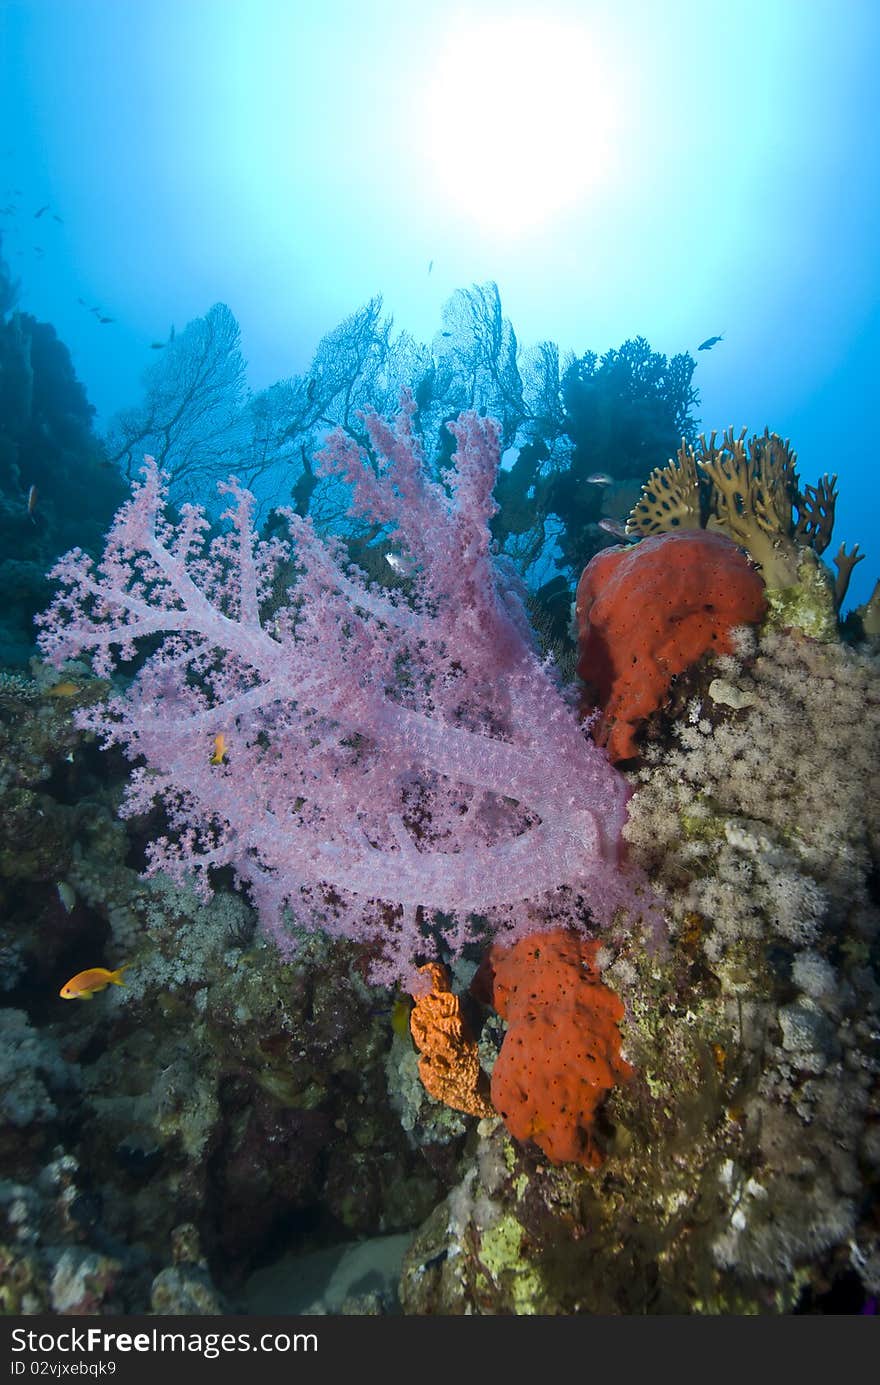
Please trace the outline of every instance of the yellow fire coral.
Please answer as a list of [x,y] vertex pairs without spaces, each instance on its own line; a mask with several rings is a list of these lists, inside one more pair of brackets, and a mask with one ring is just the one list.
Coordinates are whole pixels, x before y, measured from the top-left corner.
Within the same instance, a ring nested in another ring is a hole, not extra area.
[[487,1084],[479,1064],[477,1045],[463,1019],[459,998],[450,990],[447,969],[439,963],[430,963],[418,970],[430,980],[432,990],[416,997],[410,1020],[411,1035],[422,1056],[419,1061],[419,1074],[425,1089],[435,1099],[455,1109],[474,1116],[485,1117],[495,1115],[494,1110],[484,1091]]
[[714,431],[708,440],[702,434],[696,449],[683,440],[676,459],[652,472],[627,522],[627,533],[641,537],[683,529],[703,528],[725,532],[754,559],[769,593],[793,589],[801,583],[825,588],[829,609],[838,610],[845,594],[851,570],[860,557],[856,546],[849,555],[842,544],[834,560],[839,575],[833,585],[818,559],[830,543],[836,499],[836,476],[823,476],[816,487],[808,485],[801,491],[796,468],[796,455],[788,441],[766,431],[747,440],[745,428],[737,436],[730,427],[717,444]]
[[673,532],[679,529],[698,529],[705,526],[702,514],[700,482],[695,451],[683,441],[675,460],[671,459],[666,466],[655,468],[644,485],[640,498],[630,515],[626,527],[629,534],[647,537],[663,532]]

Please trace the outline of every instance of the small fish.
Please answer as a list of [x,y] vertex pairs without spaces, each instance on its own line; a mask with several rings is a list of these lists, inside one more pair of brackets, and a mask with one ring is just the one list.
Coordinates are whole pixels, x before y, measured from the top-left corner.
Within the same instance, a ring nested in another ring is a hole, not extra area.
[[150,343],[150,349],[154,350],[163,349],[167,343],[161,342],[154,342],[156,341]]
[[396,575],[403,577],[412,575],[415,569],[415,562],[410,558],[404,557],[393,552],[386,553],[386,560]]
[[75,906],[76,902],[76,895],[72,886],[65,881],[60,881],[56,883],[56,888],[59,900],[67,913],[71,912]]
[[82,1000],[91,1000],[94,994],[105,989],[110,984],[122,986],[121,974],[131,964],[124,964],[114,971],[99,967],[87,969],[76,974],[62,987],[59,993],[60,998],[67,1000],[77,999]]
[[222,765],[228,762],[228,756],[226,746],[225,735],[222,731],[214,737],[213,748],[209,763],[212,765]]
[[116,320],[111,317],[99,315],[98,320],[100,324],[107,324],[114,323]]
[[403,1038],[407,1037],[410,1032],[410,1017],[413,1006],[411,997],[407,995],[402,995],[395,1000],[390,1012],[391,1026],[394,1033]]
[[60,224],[64,224],[62,218],[58,215],[53,213],[52,215],[54,221]]
[[430,275],[432,271],[434,262],[432,258],[429,262],[427,272]]
[[715,335],[703,341],[697,348],[699,351],[708,350],[712,348],[716,344],[723,340],[723,335]]
[[33,483],[29,488],[27,500],[27,514],[35,524],[36,522],[35,513],[38,497],[38,488]]
[[45,212],[49,210],[51,204],[46,204],[43,206],[34,213],[34,219],[39,219]]
[[586,479],[586,484],[607,486],[613,483],[613,479],[609,473],[600,471],[590,474]]
[[45,696],[53,698],[68,698],[76,695],[82,690],[82,686],[68,680],[64,680],[56,683],[46,690]]
[[598,527],[607,533],[624,542],[637,542],[637,536],[628,534],[625,527],[619,520],[608,517],[604,517],[598,521]]

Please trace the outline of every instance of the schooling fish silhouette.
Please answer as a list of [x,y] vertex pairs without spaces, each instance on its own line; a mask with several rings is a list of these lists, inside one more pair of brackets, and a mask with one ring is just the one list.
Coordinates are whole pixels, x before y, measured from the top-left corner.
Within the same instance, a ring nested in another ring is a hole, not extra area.
[[697,348],[699,351],[708,350],[712,348],[716,344],[723,340],[723,334],[712,336],[703,341]]

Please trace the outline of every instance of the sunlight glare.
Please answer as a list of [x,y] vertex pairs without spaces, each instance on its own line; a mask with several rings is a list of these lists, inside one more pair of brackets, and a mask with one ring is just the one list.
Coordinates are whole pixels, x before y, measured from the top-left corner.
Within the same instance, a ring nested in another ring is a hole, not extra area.
[[488,233],[514,236],[540,229],[583,201],[600,183],[610,161],[616,102],[606,65],[587,27],[567,20],[524,15],[486,20],[462,18],[438,55],[425,91],[423,154],[427,158],[429,186],[444,204]]

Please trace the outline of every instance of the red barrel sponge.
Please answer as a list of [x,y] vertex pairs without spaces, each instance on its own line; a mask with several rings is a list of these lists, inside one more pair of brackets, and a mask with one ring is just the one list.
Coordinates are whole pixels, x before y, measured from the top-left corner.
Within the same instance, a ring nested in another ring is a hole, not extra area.
[[629,1077],[633,1071],[621,1056],[618,1023],[625,1011],[617,995],[600,981],[594,958],[600,945],[564,928],[525,937],[508,949],[497,945],[490,953],[494,1006],[509,1025],[491,1079],[491,1101],[515,1139],[534,1141],[553,1163],[571,1162],[595,1168],[603,1161],[592,1130],[596,1110],[610,1088]]
[[742,550],[725,534],[698,529],[650,536],[631,548],[613,547],[596,554],[582,573],[575,598],[579,649],[578,673],[594,694],[603,715],[594,734],[614,762],[638,755],[636,732],[641,722],[665,702],[673,678],[708,652],[731,653],[730,632],[735,626],[760,622],[767,609],[762,577]]

